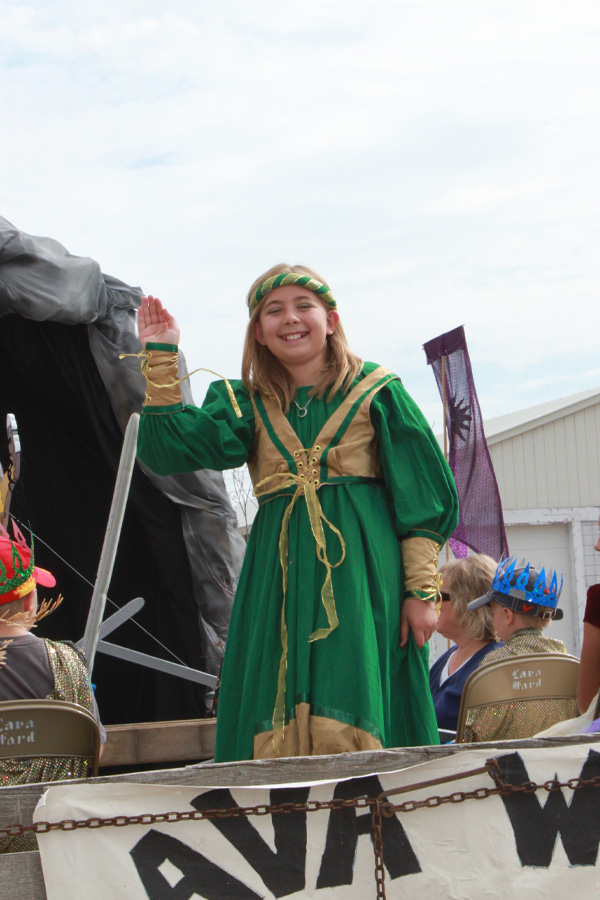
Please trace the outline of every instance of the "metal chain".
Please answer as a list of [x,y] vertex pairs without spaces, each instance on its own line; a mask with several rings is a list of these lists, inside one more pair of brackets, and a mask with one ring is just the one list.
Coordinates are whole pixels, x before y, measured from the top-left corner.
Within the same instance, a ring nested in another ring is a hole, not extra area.
[[285,803],[273,805],[266,804],[249,807],[234,807],[223,809],[198,810],[127,816],[123,815],[108,818],[92,817],[82,820],[63,820],[59,822],[37,822],[30,825],[19,824],[0,828],[0,834],[15,836],[28,832],[45,833],[56,830],[69,831],[85,828],[97,828],[109,826],[120,827],[131,825],[165,824],[186,821],[269,815],[277,813],[308,812],[323,810],[337,810],[351,807],[358,808],[369,808],[378,802],[375,798],[333,799],[329,801],[308,801],[301,803]]
[[573,778],[563,783],[558,780],[551,780],[541,784],[533,782],[526,782],[521,785],[516,785],[500,782],[493,788],[479,788],[472,791],[459,791],[443,796],[435,795],[421,801],[408,801],[395,805],[390,803],[383,806],[382,811],[383,815],[390,817],[397,812],[407,813],[423,808],[435,808],[447,803],[459,803],[473,799],[478,800],[497,795],[506,796],[513,793],[533,793],[539,790],[544,790],[549,793],[564,788],[575,790],[587,787],[600,788],[600,776],[595,776],[589,779]]
[[[173,812],[104,818],[92,817],[82,820],[63,820],[59,822],[39,822],[28,825],[17,824],[0,828],[0,835],[18,836],[28,832],[43,834],[54,830],[71,831],[83,828],[120,827],[131,825],[167,824],[184,821],[270,815],[280,813],[332,811],[348,808],[371,809],[377,900],[386,900],[383,848],[382,816],[390,817],[399,812],[408,813],[424,808],[436,808],[447,803],[460,803],[470,800],[481,800],[493,796],[505,796],[515,793],[534,793],[542,789],[549,793],[566,788],[574,791],[588,787],[600,788],[600,775],[589,778],[571,778],[564,782],[553,779],[540,784],[530,781],[515,785],[503,781],[496,760],[492,759],[482,768],[383,792],[376,798],[369,797],[323,801],[310,800],[300,803],[263,804],[255,806]],[[485,772],[493,778],[496,786],[477,788],[471,791],[458,791],[445,795],[432,795],[423,800],[408,800],[395,805],[386,798],[395,794],[418,790],[433,784],[459,780]]]
[[372,805],[372,821],[373,843],[375,862],[376,900],[386,900],[385,881],[385,873],[383,851],[382,816],[381,802],[378,800]]

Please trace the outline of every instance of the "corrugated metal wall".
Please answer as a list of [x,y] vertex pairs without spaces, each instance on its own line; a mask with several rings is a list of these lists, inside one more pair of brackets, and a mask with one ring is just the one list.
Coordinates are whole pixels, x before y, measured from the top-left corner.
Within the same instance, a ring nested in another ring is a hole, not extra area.
[[[579,654],[581,645],[583,613],[587,586],[600,581],[600,555],[593,548],[598,536],[598,509],[600,505],[600,397],[595,404],[536,426],[533,422],[490,437],[489,448],[497,479],[504,511],[510,552],[533,563],[554,567],[564,572],[564,587],[560,602],[565,618],[552,624],[550,633],[564,641],[569,652]],[[446,648],[447,642],[438,635],[431,645],[433,659]]]
[[500,490],[504,510],[600,506],[600,403],[490,445],[490,452]]
[[563,574],[563,588],[559,604],[564,613],[564,619],[550,623],[548,635],[563,641],[571,654],[578,654],[580,650],[580,628],[578,608],[575,595],[575,583],[570,548],[568,524],[549,524],[534,526],[507,526],[507,537],[511,554],[529,561],[537,567],[544,565],[547,571],[554,569]]
[[[490,452],[497,478],[505,516],[510,552],[520,556],[533,555],[532,562],[560,567],[565,573],[565,587],[560,602],[566,616],[561,623],[554,623],[553,632],[565,641],[570,652],[580,652],[581,624],[587,586],[595,582],[600,566],[600,556],[593,549],[597,534],[597,517],[594,508],[600,507],[600,401],[587,407],[536,426],[532,422],[526,430],[494,436],[490,443]],[[553,524],[553,510],[557,514]]]

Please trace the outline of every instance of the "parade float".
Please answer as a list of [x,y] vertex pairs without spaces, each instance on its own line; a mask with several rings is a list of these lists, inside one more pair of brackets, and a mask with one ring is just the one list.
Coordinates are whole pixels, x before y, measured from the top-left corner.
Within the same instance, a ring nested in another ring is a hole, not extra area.
[[[0,789],[0,829],[5,834],[36,833],[39,850],[0,857],[2,896],[23,900],[115,897],[188,900],[192,898],[351,897],[511,897],[525,891],[532,898],[575,891],[586,897],[596,888],[599,829],[600,746],[594,735],[540,738],[484,744],[417,747],[313,757],[215,764],[211,761],[215,720],[207,718],[243,546],[221,477],[209,472],[163,478],[134,470],[135,423],[145,388],[136,361],[130,358],[115,366],[120,354],[139,351],[133,317],[142,292],[102,275],[95,262],[71,256],[53,240],[28,237],[2,220],[0,251],[2,413],[14,416],[10,453],[4,460],[14,510],[35,535],[40,555],[59,553],[64,567],[56,572],[64,595],[74,598],[68,614],[52,623],[58,634],[80,641],[92,659],[105,721],[111,721],[103,765],[135,766],[137,771],[49,785],[31,784]],[[443,400],[454,420],[454,441],[467,438],[468,412],[455,391]],[[176,657],[146,647],[147,631],[159,633]],[[142,641],[127,617],[145,614]],[[105,639],[118,626],[126,634],[118,646]],[[85,592],[69,566],[90,574]],[[158,763],[199,760],[180,768],[155,768]],[[111,599],[119,609],[112,622],[103,612]],[[127,683],[128,689],[111,698],[110,685]],[[27,491],[19,498],[16,486],[19,469]],[[32,733],[29,721],[20,722],[24,741]],[[0,743],[15,739],[6,728],[0,730]],[[170,552],[155,552],[166,540]]]

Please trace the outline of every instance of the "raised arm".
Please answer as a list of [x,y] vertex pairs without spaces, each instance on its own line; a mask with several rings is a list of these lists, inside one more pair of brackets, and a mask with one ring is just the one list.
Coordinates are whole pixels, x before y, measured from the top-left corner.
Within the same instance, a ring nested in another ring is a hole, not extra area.
[[140,341],[143,347],[149,342],[173,344],[178,345],[180,338],[180,329],[175,319],[162,304],[160,300],[152,295],[143,296],[138,313],[138,331]]

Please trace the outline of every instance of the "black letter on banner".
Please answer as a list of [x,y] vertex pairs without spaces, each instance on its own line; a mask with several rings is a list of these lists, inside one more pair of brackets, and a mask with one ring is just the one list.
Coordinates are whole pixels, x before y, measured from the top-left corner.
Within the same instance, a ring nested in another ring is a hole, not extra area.
[[[501,796],[515,836],[517,853],[523,866],[549,867],[552,860],[557,834],[560,832],[564,849],[571,865],[596,865],[600,835],[600,788],[586,787],[574,790],[569,807],[561,790],[550,792],[543,808],[536,794],[515,793]],[[530,780],[521,756],[517,752],[499,758],[498,763],[502,773],[503,780],[511,784],[519,785]],[[579,776],[584,780],[600,774],[600,753],[591,750]]]
[[[307,827],[305,810],[289,813],[275,813],[271,816],[276,852],[272,851],[248,818],[243,816],[211,819],[211,823],[243,856],[259,875],[268,889],[278,898],[301,891],[305,886],[305,870],[307,846]],[[190,804],[199,810],[224,809],[239,806],[228,790],[212,790],[196,797]],[[283,789],[275,789],[270,792],[270,804],[275,805],[282,803],[306,803],[310,788]]]
[[[358,836],[368,834],[373,840],[371,813],[370,809],[358,816],[356,808],[350,807],[331,811],[328,826],[326,845],[317,882],[317,889],[352,884]],[[392,880],[405,875],[420,873],[421,868],[404,830],[398,819],[394,816],[382,818],[383,855],[385,866]],[[383,789],[376,775],[342,782],[336,785],[334,799],[349,799],[378,796]]]
[[[238,900],[263,900],[263,896],[256,893],[234,877],[193,849],[171,836],[152,829],[133,847],[130,853],[143,885],[150,900],[189,900],[195,895],[206,900],[230,900],[234,897]],[[173,887],[158,869],[167,859],[184,874]]]

